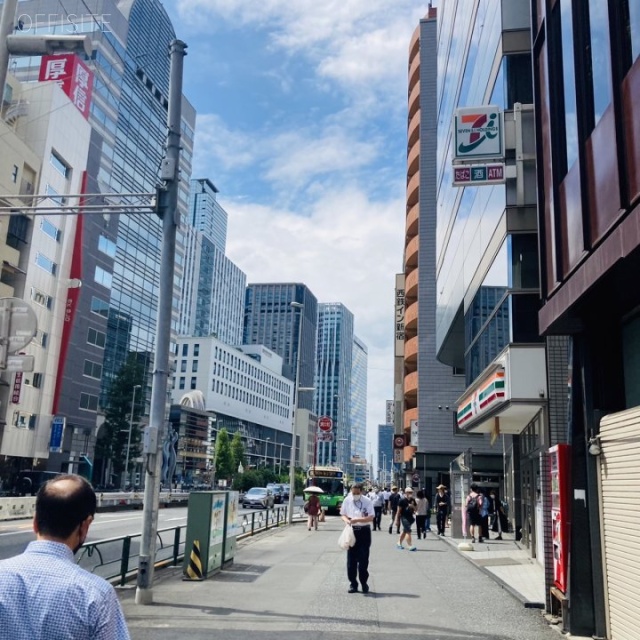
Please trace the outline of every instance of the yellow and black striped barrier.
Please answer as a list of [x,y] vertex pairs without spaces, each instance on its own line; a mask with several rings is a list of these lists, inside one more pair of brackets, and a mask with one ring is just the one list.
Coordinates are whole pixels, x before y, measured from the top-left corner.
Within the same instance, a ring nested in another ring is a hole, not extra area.
[[200,551],[200,545],[199,540],[194,540],[191,552],[189,564],[184,575],[183,580],[203,581],[202,567],[202,563]]

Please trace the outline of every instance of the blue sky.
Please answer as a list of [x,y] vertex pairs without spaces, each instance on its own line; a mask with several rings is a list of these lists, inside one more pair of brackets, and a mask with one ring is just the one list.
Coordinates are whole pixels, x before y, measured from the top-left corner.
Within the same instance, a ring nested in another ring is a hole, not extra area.
[[367,438],[377,450],[377,424],[385,422],[385,401],[393,396],[393,300],[394,274],[402,270],[406,169],[407,65],[410,38],[429,3],[405,0],[177,0],[165,3],[179,38],[187,43],[184,92],[198,111],[193,177],[209,177],[220,191],[219,200],[229,214],[227,253],[252,282],[298,281],[306,283],[321,302],[343,302],[355,315],[355,332],[369,349]]

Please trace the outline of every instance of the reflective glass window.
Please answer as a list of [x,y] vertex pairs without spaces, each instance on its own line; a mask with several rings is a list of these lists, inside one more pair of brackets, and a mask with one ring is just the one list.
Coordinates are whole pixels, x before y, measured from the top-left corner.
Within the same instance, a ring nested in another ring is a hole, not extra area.
[[589,0],[589,13],[592,78],[592,89],[595,124],[597,124],[611,102],[612,97],[611,76],[611,67],[609,29],[608,8],[607,0]]
[[640,3],[636,0],[628,0],[628,31],[631,42],[632,60],[635,61],[640,55]]
[[95,271],[94,278],[95,282],[107,288],[111,288],[113,281],[113,275],[99,266],[96,266]]
[[41,253],[37,253],[35,259],[35,263],[41,268],[51,274],[55,276],[57,269],[57,264],[45,255]]
[[99,238],[98,249],[110,257],[114,258],[116,254],[116,244],[111,240],[101,235]]
[[102,364],[88,360],[84,360],[84,365],[83,372],[84,376],[89,377],[96,379],[101,379],[102,375]]
[[60,241],[61,233],[60,229],[45,217],[40,219],[40,227],[41,231],[58,242]]
[[96,395],[85,393],[81,393],[80,396],[79,408],[82,410],[97,412],[98,406],[98,396]]
[[59,154],[52,150],[50,157],[50,163],[63,177],[68,178],[70,175],[70,169],[69,167]]
[[107,318],[109,314],[109,310],[110,306],[109,303],[97,297],[93,296],[91,302],[91,312],[102,316]]
[[90,327],[88,330],[87,339],[87,343],[96,346],[100,348],[104,348],[106,341],[106,334],[95,329]]
[[572,167],[578,156],[578,138],[576,92],[575,67],[572,9],[572,0],[561,0],[560,6],[561,14],[561,31],[563,68],[562,73],[563,79],[565,115],[565,134],[567,171]]

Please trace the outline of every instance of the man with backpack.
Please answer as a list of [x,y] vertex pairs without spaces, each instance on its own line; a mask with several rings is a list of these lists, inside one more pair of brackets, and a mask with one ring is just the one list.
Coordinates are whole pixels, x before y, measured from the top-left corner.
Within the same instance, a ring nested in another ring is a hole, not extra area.
[[467,497],[465,505],[467,522],[472,543],[476,543],[476,534],[480,543],[484,540],[482,536],[482,517],[481,513],[483,501],[483,497],[479,490],[479,486],[475,483],[471,483],[470,492]]

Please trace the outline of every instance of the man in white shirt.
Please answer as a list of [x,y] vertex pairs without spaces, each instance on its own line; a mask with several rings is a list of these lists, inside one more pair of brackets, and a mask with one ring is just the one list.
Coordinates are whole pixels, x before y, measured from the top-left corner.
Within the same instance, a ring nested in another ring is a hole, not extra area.
[[354,484],[351,489],[351,493],[345,498],[341,508],[340,514],[344,522],[352,526],[356,541],[354,545],[347,552],[347,573],[350,584],[349,593],[356,593],[358,589],[358,578],[364,594],[369,592],[368,580],[369,576],[368,567],[371,542],[371,528],[370,524],[374,518],[374,509],[372,501],[366,496],[362,494],[362,484]]

